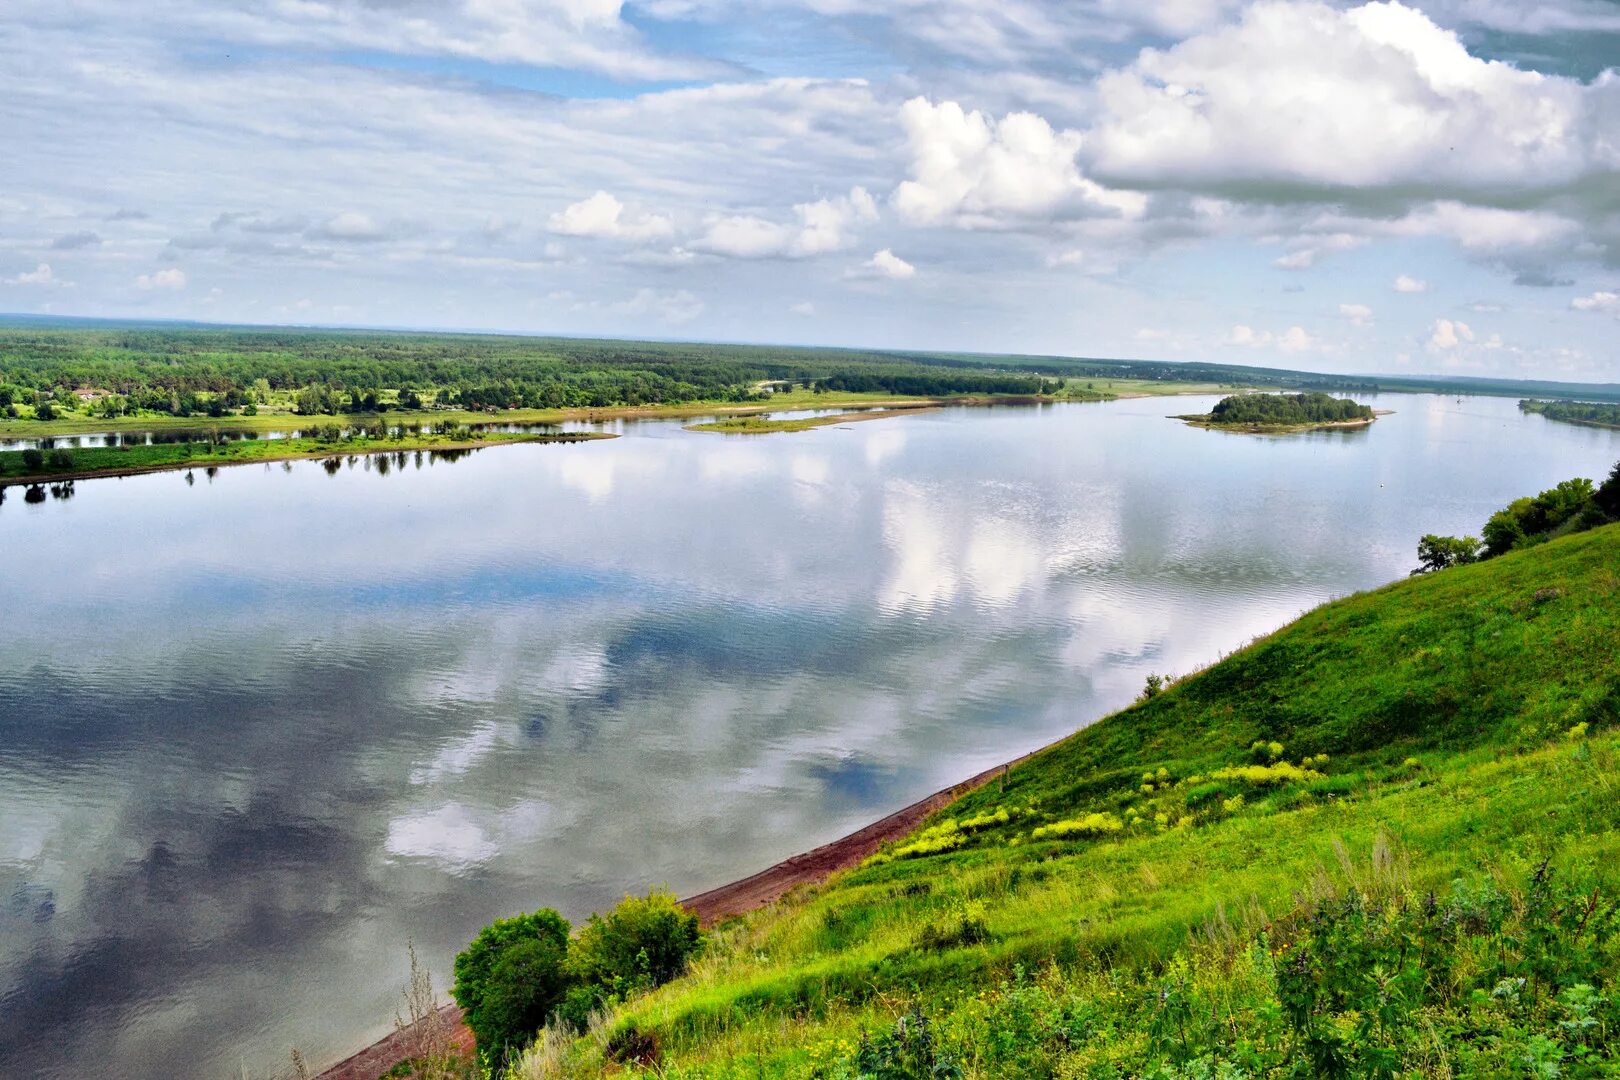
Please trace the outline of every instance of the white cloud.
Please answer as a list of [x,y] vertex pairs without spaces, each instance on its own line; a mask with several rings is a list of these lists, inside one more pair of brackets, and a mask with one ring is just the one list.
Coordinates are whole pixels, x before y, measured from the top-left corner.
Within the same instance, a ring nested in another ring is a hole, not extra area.
[[1301,353],[1319,349],[1320,343],[1301,326],[1294,324],[1278,335],[1266,330],[1257,330],[1247,324],[1237,324],[1221,339],[1224,346],[1243,348],[1264,348],[1273,347],[1286,353]]
[[1620,293],[1600,290],[1587,296],[1577,297],[1571,301],[1571,307],[1576,310],[1602,312],[1620,315]]
[[1223,340],[1223,344],[1236,347],[1263,347],[1272,343],[1272,336],[1269,332],[1258,333],[1250,326],[1243,324],[1237,324],[1231,329]]
[[1307,352],[1317,347],[1318,343],[1301,327],[1296,325],[1288,328],[1278,339],[1278,348],[1285,352],[1294,353]]
[[1455,349],[1464,344],[1474,342],[1475,334],[1467,323],[1440,318],[1434,321],[1431,335],[1427,348],[1432,352],[1441,352]]
[[1603,113],[1613,89],[1527,71],[1471,56],[1455,34],[1436,25],[1423,13],[1399,3],[1369,3],[1344,11],[1311,0],[1261,0],[1246,9],[1239,22],[1189,39],[1167,49],[1145,49],[1133,64],[1098,80],[1103,117],[1087,141],[1095,176],[1110,183],[1254,192],[1290,192],[1327,197],[1343,191],[1385,191],[1400,200],[1427,189],[1437,196],[1491,202],[1507,193],[1563,191],[1620,165],[1600,129],[1614,120]]
[[595,71],[622,78],[677,79],[716,75],[729,66],[696,58],[660,54],[621,16],[622,0],[436,0],[432,3],[378,3],[373,0],[240,0],[224,5],[205,0],[170,0],[138,10],[115,0],[83,0],[75,6],[85,19],[131,31],[145,29],[140,22],[160,19],[182,39],[238,41],[266,48],[310,47],[315,49],[360,48],[403,55],[448,56],[494,63],[517,63]]
[[1029,112],[1012,112],[998,121],[979,111],[967,111],[955,101],[932,102],[917,96],[901,107],[901,121],[906,133],[913,177],[896,187],[892,201],[904,219],[916,225],[946,223],[966,227],[991,227],[1061,218],[1104,216],[1135,218],[1145,212],[1146,198],[1136,192],[1108,190],[1083,175],[1075,161],[1083,136],[1073,130],[1055,131],[1046,120]]
[[849,276],[854,277],[881,278],[896,280],[910,279],[916,275],[916,268],[910,263],[896,255],[889,249],[885,248],[876,252],[873,256],[858,267],[850,271]]
[[564,210],[551,214],[548,220],[548,228],[553,232],[565,235],[585,237],[604,237],[629,240],[645,240],[666,238],[674,234],[674,225],[668,217],[649,213],[626,213],[624,203],[606,191],[598,191],[587,198],[567,206]]
[[187,277],[182,269],[171,267],[140,275],[134,281],[136,288],[145,291],[180,291],[186,287]]
[[789,310],[792,314],[805,317],[813,316],[816,312],[816,308],[813,302],[807,301],[802,301],[790,305]]
[[856,186],[845,196],[797,204],[792,208],[798,222],[791,224],[774,222],[754,215],[716,216],[710,219],[704,234],[693,242],[694,247],[705,252],[737,258],[801,258],[842,250],[851,244],[859,227],[876,221],[879,216],[875,200],[863,187]]
[[4,283],[12,285],[31,285],[45,287],[59,286],[65,284],[56,276],[51,264],[40,262],[34,271],[21,272],[13,277],[5,279]]
[[1349,250],[1366,245],[1369,241],[1368,237],[1343,232],[1320,236],[1304,236],[1295,241],[1294,249],[1273,262],[1277,267],[1290,270],[1305,270],[1313,267],[1324,254]]
[[1348,319],[1356,326],[1366,326],[1371,324],[1373,320],[1373,310],[1368,306],[1363,304],[1341,303],[1338,308],[1339,314]]
[[1428,282],[1403,274],[1395,279],[1392,287],[1397,292],[1405,294],[1419,294],[1428,292],[1431,286]]

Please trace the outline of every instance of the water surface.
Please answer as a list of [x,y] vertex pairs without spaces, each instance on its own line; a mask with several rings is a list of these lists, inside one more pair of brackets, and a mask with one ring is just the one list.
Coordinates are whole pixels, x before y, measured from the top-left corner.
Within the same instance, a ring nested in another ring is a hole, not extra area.
[[1420,533],[1475,531],[1495,507],[1573,475],[1601,477],[1620,455],[1620,433],[1525,417],[1509,399],[1384,396],[1375,405],[1398,410],[1369,429],[1262,438],[1186,428],[1165,414],[1207,411],[1214,398],[943,411],[750,439],[684,432],[680,422],[610,423],[618,441],[487,448],[454,462],[400,455],[326,468],[314,461],[81,482],[69,496],[31,504],[11,491],[0,512],[0,1075],[209,1077],[280,1075],[291,1046],[326,1064],[387,1027],[412,939],[435,972],[490,918],[552,904],[574,918],[656,882],[690,893],[748,873],[1083,724],[1132,699],[1148,673],[1190,671],[1324,600],[1405,576]]

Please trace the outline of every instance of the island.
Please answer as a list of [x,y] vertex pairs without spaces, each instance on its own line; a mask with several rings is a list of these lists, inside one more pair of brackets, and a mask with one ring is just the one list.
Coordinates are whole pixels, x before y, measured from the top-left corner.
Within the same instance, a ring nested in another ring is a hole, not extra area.
[[1222,398],[1208,414],[1181,415],[1173,417],[1193,426],[1245,433],[1273,434],[1298,432],[1326,428],[1364,427],[1374,422],[1378,416],[1389,414],[1345,398],[1337,398],[1321,391],[1292,394],[1245,393]]

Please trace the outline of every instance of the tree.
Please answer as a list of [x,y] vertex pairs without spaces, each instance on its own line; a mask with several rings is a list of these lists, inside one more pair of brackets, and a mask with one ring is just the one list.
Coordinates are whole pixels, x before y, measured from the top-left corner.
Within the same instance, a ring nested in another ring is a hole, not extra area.
[[568,981],[565,969],[571,924],[552,908],[531,913],[497,920],[485,928],[455,960],[452,996],[464,1011],[466,1023],[475,1035],[481,1056],[493,1064],[526,1045],[567,991]]
[[1620,462],[1617,462],[1610,475],[1601,486],[1597,488],[1593,495],[1593,504],[1610,519],[1620,520]]
[[1457,537],[1428,534],[1421,538],[1418,548],[1419,568],[1413,574],[1432,572],[1479,561],[1482,543],[1479,539],[1471,536]]
[[36,419],[43,421],[50,421],[56,419],[56,413],[50,401],[42,400],[36,405]]
[[570,958],[570,968],[582,980],[616,993],[623,993],[640,985],[659,986],[681,975],[703,941],[696,915],[681,907],[673,893],[654,889],[644,897],[625,896],[605,917],[593,914],[576,939]]

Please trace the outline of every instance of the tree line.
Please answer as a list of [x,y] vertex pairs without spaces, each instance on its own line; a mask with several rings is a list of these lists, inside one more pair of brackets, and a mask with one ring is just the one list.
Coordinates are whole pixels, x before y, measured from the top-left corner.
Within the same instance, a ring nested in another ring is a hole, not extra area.
[[1219,424],[1289,425],[1373,419],[1374,411],[1371,407],[1321,392],[1308,392],[1295,394],[1243,394],[1226,397],[1216,404],[1209,415],[1209,422]]
[[1412,574],[1428,573],[1488,559],[1563,536],[1620,521],[1620,462],[1616,463],[1608,478],[1600,486],[1585,478],[1569,479],[1532,497],[1520,497],[1492,515],[1482,528],[1482,537],[1427,534],[1421,538],[1418,549],[1419,566]]
[[1519,401],[1519,407],[1522,412],[1539,414],[1555,420],[1620,427],[1620,404],[1584,402],[1569,400],[1548,401],[1527,399]]

